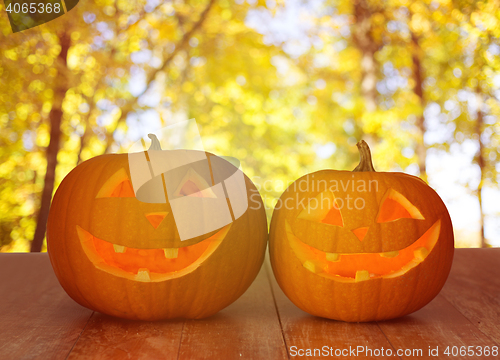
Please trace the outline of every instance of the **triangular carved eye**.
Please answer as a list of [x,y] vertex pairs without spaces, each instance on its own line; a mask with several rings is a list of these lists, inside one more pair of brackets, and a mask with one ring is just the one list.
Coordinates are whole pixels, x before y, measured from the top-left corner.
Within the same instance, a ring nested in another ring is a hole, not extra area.
[[314,221],[336,226],[343,227],[343,222],[342,215],[335,199],[334,193],[326,189],[326,191],[319,193],[316,197],[311,199],[304,210],[303,209],[297,218]]
[[122,168],[109,178],[101,188],[95,198],[114,197],[135,197],[133,187],[125,170]]
[[424,218],[418,209],[407,199],[401,194],[393,189],[390,189],[384,197],[377,218],[377,223],[389,222],[397,220],[403,218],[409,218],[414,219],[423,220]]
[[200,190],[198,186],[191,180],[187,180],[182,186],[179,191],[179,195],[186,196],[192,195],[196,196],[196,194],[200,192]]
[[343,227],[343,221],[341,213],[335,201],[334,204],[325,217],[321,222],[327,224]]
[[195,171],[193,169],[189,169],[174,193],[174,196],[179,197],[188,196],[192,197],[211,198],[215,198],[217,197],[206,180]]

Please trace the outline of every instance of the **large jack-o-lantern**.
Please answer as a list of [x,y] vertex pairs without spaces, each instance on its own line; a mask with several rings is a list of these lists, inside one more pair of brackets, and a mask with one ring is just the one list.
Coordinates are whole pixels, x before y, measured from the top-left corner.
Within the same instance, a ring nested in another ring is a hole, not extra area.
[[277,282],[293,303],[306,312],[321,317],[352,322],[383,320],[403,316],[422,308],[437,295],[447,279],[452,263],[454,247],[452,224],[446,208],[439,196],[422,179],[402,173],[376,173],[371,163],[370,150],[364,141],[357,144],[361,154],[361,162],[353,172],[345,171],[324,170],[309,174],[295,181],[282,195],[273,214],[270,230],[270,259]]
[[[138,201],[132,185],[128,154],[111,154],[96,157],[79,165],[68,174],[57,190],[49,214],[47,234],[48,252],[55,272],[62,286],[75,301],[93,310],[119,317],[148,320],[179,318],[203,318],[214,314],[236,300],[249,287],[261,267],[267,242],[267,222],[261,199],[253,183],[243,174],[245,188],[243,196],[252,201],[243,213],[228,224],[212,231],[186,240],[180,237],[173,214],[171,203],[167,197],[160,203]],[[238,171],[233,165],[220,157],[206,153],[210,174],[203,176],[190,164],[177,168],[173,176],[163,174],[158,180],[165,185],[165,177],[178,179],[177,189],[170,199],[188,197],[194,214],[197,207],[197,200],[202,199],[210,205],[210,201],[227,203],[231,212],[231,202],[227,194],[214,192],[211,187],[223,174]],[[181,152],[193,154],[195,150],[170,150]],[[206,225],[210,228],[210,217],[205,216]]]

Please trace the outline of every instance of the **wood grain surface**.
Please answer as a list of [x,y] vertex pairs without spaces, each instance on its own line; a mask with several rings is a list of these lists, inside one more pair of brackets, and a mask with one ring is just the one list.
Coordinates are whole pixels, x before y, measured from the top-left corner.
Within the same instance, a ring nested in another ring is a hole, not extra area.
[[[495,359],[500,357],[479,355],[477,350],[500,345],[500,249],[457,249],[450,277],[440,294],[424,308],[403,318],[375,323],[345,323],[311,316],[294,306],[283,293],[274,279],[270,265],[266,261],[256,280],[243,296],[230,306],[208,319],[146,322],[124,320],[93,312],[77,304],[65,294],[54,275],[47,254],[0,254],[0,360],[33,359],[299,359],[352,358],[352,349],[363,349],[356,358],[373,359]],[[446,347],[457,352],[462,347],[474,347],[474,356],[445,354]],[[392,351],[391,356],[380,356],[381,349]],[[438,349],[438,356],[430,356],[428,351]],[[335,357],[335,350],[343,351],[345,356]],[[312,356],[304,356],[309,348]]]
[[19,359],[66,359],[93,312],[82,307],[69,298],[57,281],[46,253],[34,253],[32,254],[0,254],[0,359],[10,360]]

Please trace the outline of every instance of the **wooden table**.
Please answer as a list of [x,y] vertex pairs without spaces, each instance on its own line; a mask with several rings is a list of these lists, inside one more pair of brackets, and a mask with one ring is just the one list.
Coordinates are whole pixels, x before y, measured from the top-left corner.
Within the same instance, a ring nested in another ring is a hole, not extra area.
[[[500,356],[477,356],[478,348],[500,346],[500,248],[494,249],[457,249],[451,274],[441,293],[429,304],[418,312],[397,320],[373,323],[346,323],[313,317],[295,307],[280,290],[266,261],[256,280],[245,294],[233,304],[209,319],[154,322],[129,321],[110,317],[81,307],[68,297],[59,284],[52,270],[47,254],[0,254],[0,360],[33,359],[254,359],[276,360],[281,359],[332,358],[336,356],[299,357],[303,351],[319,349],[342,358],[354,358],[352,349],[371,349],[373,357],[359,351],[357,358],[496,359]],[[472,357],[444,355],[447,346],[451,351],[459,351],[461,347],[473,346],[476,353]],[[397,349],[411,351],[422,350],[421,355],[413,351],[413,356],[397,355]],[[438,357],[429,356],[428,351],[438,347]],[[393,356],[374,356],[378,353],[386,355],[389,348]]]

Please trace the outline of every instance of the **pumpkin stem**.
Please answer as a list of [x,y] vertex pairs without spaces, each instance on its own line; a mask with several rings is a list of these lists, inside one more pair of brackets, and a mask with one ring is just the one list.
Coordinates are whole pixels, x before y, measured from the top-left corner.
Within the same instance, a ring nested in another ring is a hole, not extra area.
[[357,167],[353,170],[353,172],[357,172],[370,171],[375,172],[375,170],[373,166],[372,161],[370,149],[367,143],[363,140],[360,140],[356,145],[360,154],[360,162]]
[[156,135],[152,134],[148,134],[148,136],[152,141],[150,148],[147,150],[162,150],[161,147],[160,143]]

